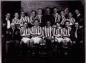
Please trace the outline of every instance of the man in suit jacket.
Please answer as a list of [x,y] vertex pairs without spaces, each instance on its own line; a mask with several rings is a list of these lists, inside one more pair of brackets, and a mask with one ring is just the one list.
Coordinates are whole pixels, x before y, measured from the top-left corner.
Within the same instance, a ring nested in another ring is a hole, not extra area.
[[78,22],[78,23],[81,28],[84,27],[84,17],[83,16],[78,9],[75,10],[76,18],[76,22]]
[[51,10],[48,6],[45,10],[44,19],[45,24],[47,21],[51,21],[50,22],[52,26],[54,24],[53,20],[53,16],[51,14]]
[[20,30],[14,27],[16,26],[12,23],[11,24],[11,28],[7,29],[6,34],[6,51],[8,51],[8,47],[11,46],[9,47],[13,46],[11,47],[15,46],[14,47],[18,46],[21,39],[20,32]]
[[35,19],[38,19],[39,21],[40,26],[42,26],[43,27],[45,23],[44,20],[44,18],[42,8],[38,8],[40,9],[37,9],[37,15]]
[[53,8],[53,21],[55,25],[56,22],[60,23],[60,16],[58,12],[58,10],[55,6],[55,8]]
[[7,13],[6,16],[5,20],[3,20],[2,29],[3,32],[1,33],[5,35],[7,29],[11,28],[10,27],[11,22],[10,17],[10,13]]

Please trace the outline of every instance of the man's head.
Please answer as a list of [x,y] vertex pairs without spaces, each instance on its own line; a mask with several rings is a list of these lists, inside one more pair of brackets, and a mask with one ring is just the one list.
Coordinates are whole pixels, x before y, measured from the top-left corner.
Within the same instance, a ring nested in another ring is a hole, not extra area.
[[10,19],[10,13],[7,13],[6,16],[6,18]]
[[51,26],[51,22],[49,21],[47,21],[46,25],[49,26]]
[[69,12],[69,17],[72,17],[73,16],[71,12]]
[[64,14],[68,14],[69,12],[69,8],[65,8],[64,12],[66,13]]
[[38,8],[40,9],[37,9],[37,13],[38,15],[42,15],[42,8]]
[[53,9],[53,13],[57,13],[58,11],[58,10],[55,6]]
[[31,11],[31,16],[34,16],[32,17],[36,16],[36,11],[34,10]]
[[65,24],[66,27],[69,27],[70,26],[70,22],[68,21],[66,21]]
[[50,8],[48,7],[46,7],[46,13],[48,16],[51,12]]
[[25,15],[25,13],[23,12],[21,12],[21,17],[24,17]]
[[18,18],[19,16],[19,14],[17,12],[14,14],[15,18]]
[[27,24],[28,25],[26,21],[24,24],[24,28],[27,28]]
[[77,8],[75,11],[75,12],[77,16],[80,12]]
[[34,26],[39,26],[39,20],[37,19],[35,19],[34,24]]
[[60,14],[64,16],[65,15],[64,11],[61,11]]

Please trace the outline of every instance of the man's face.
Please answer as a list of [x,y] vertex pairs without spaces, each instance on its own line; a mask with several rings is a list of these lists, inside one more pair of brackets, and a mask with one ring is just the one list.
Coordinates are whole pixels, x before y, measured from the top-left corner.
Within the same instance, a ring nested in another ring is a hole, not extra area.
[[69,17],[72,17],[72,13],[69,13]]
[[58,9],[56,8],[54,8],[53,11],[55,13],[57,13]]
[[48,14],[50,14],[50,9],[48,7],[46,10],[47,15]]
[[33,16],[37,15],[36,14],[34,10],[31,14]]
[[37,13],[39,14],[37,15],[42,15],[42,10],[40,8]]
[[61,15],[64,16],[65,15],[64,11],[61,11]]
[[79,14],[79,10],[75,10],[75,13],[78,14]]
[[47,26],[51,26],[51,24],[49,20],[47,23]]
[[68,14],[69,10],[67,7],[64,11],[65,11],[65,14]]
[[23,12],[21,12],[21,16],[24,17],[25,15],[25,13]]
[[70,26],[70,22],[66,22],[65,24],[66,26]]
[[17,13],[15,13],[15,17],[18,18],[19,16],[19,14]]
[[35,20],[34,24],[35,26],[39,26],[39,24],[38,20]]
[[10,18],[10,13],[7,13],[6,18],[10,19],[8,18]]

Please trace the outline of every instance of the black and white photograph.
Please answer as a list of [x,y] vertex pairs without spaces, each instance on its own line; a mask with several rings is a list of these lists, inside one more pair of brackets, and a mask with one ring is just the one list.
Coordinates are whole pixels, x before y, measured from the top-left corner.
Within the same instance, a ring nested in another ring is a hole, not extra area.
[[25,0],[15,1],[11,1],[13,0],[8,1],[2,0],[1,3],[1,63],[85,63],[85,4],[84,0],[47,0],[29,0],[23,1]]

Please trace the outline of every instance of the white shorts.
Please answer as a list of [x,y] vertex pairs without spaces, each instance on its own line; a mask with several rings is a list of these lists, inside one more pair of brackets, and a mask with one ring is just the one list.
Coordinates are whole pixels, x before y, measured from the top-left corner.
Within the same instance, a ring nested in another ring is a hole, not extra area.
[[70,38],[66,37],[63,39],[63,41],[70,42]]
[[38,37],[37,37],[33,37],[30,39],[34,41],[34,43],[38,43],[43,39]]
[[56,36],[56,39],[59,43],[63,41],[63,38],[57,38]]
[[24,37],[21,39],[24,43],[28,43],[30,40],[30,38]]

